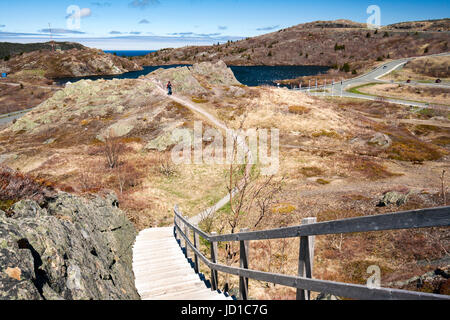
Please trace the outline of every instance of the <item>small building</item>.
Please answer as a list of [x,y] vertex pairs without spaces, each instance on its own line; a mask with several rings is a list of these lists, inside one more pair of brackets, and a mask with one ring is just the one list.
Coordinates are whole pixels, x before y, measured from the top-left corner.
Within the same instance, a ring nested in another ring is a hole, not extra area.
[[0,78],[2,79],[7,78],[7,77],[9,70],[9,69],[5,67],[0,65]]

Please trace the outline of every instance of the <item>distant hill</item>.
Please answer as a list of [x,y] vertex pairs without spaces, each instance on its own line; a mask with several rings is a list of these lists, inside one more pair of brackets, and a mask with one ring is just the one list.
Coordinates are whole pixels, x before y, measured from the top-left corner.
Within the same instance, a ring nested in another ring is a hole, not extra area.
[[[4,59],[6,57],[11,57],[18,54],[24,53],[41,50],[52,50],[51,42],[41,43],[34,43],[24,44],[18,43],[0,42],[0,59]],[[86,47],[78,43],[70,42],[55,42],[55,49],[59,49],[63,51],[73,49],[85,49]]]
[[384,28],[391,29],[405,30],[414,31],[436,31],[441,32],[446,31],[450,31],[450,18],[445,18],[447,19],[427,20],[422,21],[404,22],[400,23],[392,24]]
[[6,63],[11,73],[10,77],[19,79],[30,78],[46,78],[50,79],[66,77],[77,77],[95,75],[116,75],[131,71],[142,70],[140,66],[130,59],[116,56],[104,53],[102,50],[89,48],[82,46],[81,49],[74,48],[67,50],[56,50],[54,53],[48,50],[38,50],[17,55],[9,59]]
[[143,58],[136,58],[144,65],[176,64],[181,63],[191,64],[199,62],[223,60],[227,65],[313,65],[332,66],[348,72],[358,72],[378,61],[445,52],[448,51],[449,31],[449,19],[418,22],[407,22],[384,27],[377,30],[368,29],[366,25],[348,20],[318,21],[302,24],[263,35],[225,44],[209,46],[194,46],[175,49],[165,49],[148,55]]

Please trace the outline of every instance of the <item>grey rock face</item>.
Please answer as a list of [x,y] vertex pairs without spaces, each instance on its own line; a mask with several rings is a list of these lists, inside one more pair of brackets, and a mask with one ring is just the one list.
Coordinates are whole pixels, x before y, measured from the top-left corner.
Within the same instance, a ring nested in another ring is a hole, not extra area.
[[136,234],[134,227],[126,218],[123,212],[119,210],[117,198],[112,194],[102,198],[85,199],[65,193],[61,193],[47,203],[46,208],[41,208],[35,201],[23,200],[11,207],[12,216],[0,211],[0,299],[73,299],[77,300],[86,299],[105,300],[128,299],[140,299],[135,289],[132,267],[132,247]]
[[395,205],[400,206],[406,203],[408,199],[409,193],[405,194],[397,192],[388,192],[383,195],[383,197],[378,204],[379,208],[380,207],[388,206],[392,204],[397,204]]
[[369,141],[368,143],[372,145],[378,146],[383,148],[387,148],[392,145],[392,141],[388,135],[381,133],[376,133]]

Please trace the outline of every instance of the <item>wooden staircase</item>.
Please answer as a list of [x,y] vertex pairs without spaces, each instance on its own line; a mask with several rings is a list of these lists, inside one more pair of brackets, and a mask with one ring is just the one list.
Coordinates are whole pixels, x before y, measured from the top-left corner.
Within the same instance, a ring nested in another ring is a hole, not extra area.
[[212,291],[208,283],[201,274],[196,274],[191,264],[184,254],[183,250],[174,236],[174,230],[172,226],[167,228],[155,228],[143,230],[137,237],[133,249],[133,269],[135,277],[135,285],[139,294],[143,300],[232,300],[234,299],[218,291]]

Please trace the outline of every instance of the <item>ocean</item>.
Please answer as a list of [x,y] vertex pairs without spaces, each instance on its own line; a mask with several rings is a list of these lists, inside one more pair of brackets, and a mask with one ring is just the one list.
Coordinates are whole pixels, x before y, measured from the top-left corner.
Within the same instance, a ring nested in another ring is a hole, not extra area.
[[124,57],[142,56],[146,55],[152,52],[154,52],[157,50],[104,50],[105,53],[114,54],[121,57],[126,56]]

